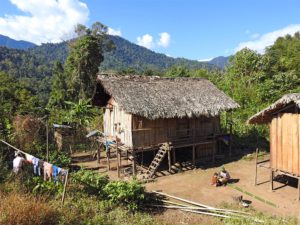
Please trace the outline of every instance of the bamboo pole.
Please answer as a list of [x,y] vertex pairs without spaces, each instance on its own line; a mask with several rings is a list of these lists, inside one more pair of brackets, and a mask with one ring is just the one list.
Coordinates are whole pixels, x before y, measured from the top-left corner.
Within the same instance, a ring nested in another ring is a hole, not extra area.
[[[191,201],[174,196],[167,194],[162,192],[152,191],[154,193],[169,197],[183,202],[198,206],[213,210],[222,211],[234,212],[238,213],[242,213],[250,215],[251,214],[241,211],[237,210],[223,209],[213,207],[199,203]],[[179,203],[174,203],[177,204],[181,204]],[[170,203],[172,202],[167,201]],[[162,200],[165,201],[167,200]],[[174,204],[173,202],[172,204]]]
[[181,209],[182,211],[195,213],[197,214],[201,214],[213,216],[225,218],[231,218],[230,216],[226,215],[219,214],[215,213],[207,212],[198,211],[186,209]]
[[67,170],[65,180],[63,192],[62,197],[62,205],[64,205],[65,196],[66,192],[67,184],[68,180],[69,170]]
[[255,161],[255,171],[254,186],[258,185],[257,184],[257,169],[258,155],[258,148],[256,148]]
[[298,177],[298,195],[297,200],[300,201],[300,177]]
[[97,152],[97,164],[100,164],[101,154],[100,152],[101,150],[102,143],[99,144],[98,142],[97,147],[98,145]]
[[195,145],[193,145],[192,150],[192,163],[195,168],[195,162],[196,154],[195,149]]
[[[202,207],[197,206],[196,208],[198,208],[200,210],[208,210],[217,211],[221,213],[224,212],[231,214],[238,213],[248,215],[252,215],[249,213],[237,210],[226,209],[216,208],[213,209]],[[173,205],[185,207],[191,207],[191,206],[183,204],[172,202],[173,201],[162,200],[162,202],[167,203]]]
[[28,154],[27,153],[15,147],[3,140],[0,140],[1,142],[14,149],[24,154]]
[[194,205],[200,206],[202,207],[214,209],[214,207],[211,207],[206,205],[191,201],[184,199],[174,196],[167,194],[162,192],[152,191],[154,193],[169,197],[174,199],[178,200]]

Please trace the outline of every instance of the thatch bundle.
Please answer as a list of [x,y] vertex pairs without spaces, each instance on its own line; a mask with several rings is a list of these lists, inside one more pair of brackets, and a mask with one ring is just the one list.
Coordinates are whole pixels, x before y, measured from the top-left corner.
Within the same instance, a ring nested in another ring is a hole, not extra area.
[[168,118],[198,117],[203,116],[212,117],[220,114],[220,112],[233,109],[239,107],[239,105],[209,81],[201,78],[167,78],[139,76],[110,76],[101,74],[97,78],[97,90],[94,99],[96,103],[98,97],[103,99],[97,102],[102,102],[102,107],[109,97],[113,97],[115,100],[124,111],[128,113],[138,115],[149,119]]
[[294,93],[290,94],[287,94],[285,95],[274,103],[256,114],[249,118],[247,122],[251,124],[258,124],[267,123],[271,122],[272,118],[275,113],[291,104],[293,104],[297,107],[300,108],[300,93]]

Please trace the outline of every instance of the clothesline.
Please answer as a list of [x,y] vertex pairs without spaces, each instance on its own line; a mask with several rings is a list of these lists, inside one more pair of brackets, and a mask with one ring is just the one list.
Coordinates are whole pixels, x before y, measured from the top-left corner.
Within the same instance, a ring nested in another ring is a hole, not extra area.
[[[67,183],[69,174],[69,170],[64,170],[66,171],[64,183],[64,186],[62,198],[62,204],[64,204],[65,195],[66,191]],[[1,139],[0,141],[10,147],[17,151],[22,153],[26,155],[30,155],[31,157],[31,154],[25,152],[17,148],[5,141]]]
[[24,154],[30,154],[28,153],[27,153],[15,147],[3,140],[0,140],[1,142],[16,150]]

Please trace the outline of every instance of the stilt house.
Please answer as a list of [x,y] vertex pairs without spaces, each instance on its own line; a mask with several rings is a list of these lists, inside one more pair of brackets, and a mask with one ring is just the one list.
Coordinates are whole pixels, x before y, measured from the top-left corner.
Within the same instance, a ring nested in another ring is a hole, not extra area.
[[[247,121],[251,124],[269,124],[270,128],[270,162],[271,182],[273,187],[273,177],[274,172],[278,172],[282,174],[300,179],[300,93],[294,93],[292,94],[287,94],[273,104],[254,115]],[[298,180],[299,196],[300,198],[300,183]]]
[[168,143],[171,145],[174,163],[176,160],[176,149],[184,148],[190,150],[193,163],[198,159],[207,158],[213,158],[215,150],[216,136],[221,134],[220,125],[220,113],[224,111],[231,110],[237,108],[238,104],[220,90],[208,80],[200,78],[168,78],[137,76],[120,76],[98,75],[96,92],[93,98],[93,104],[105,108],[103,121],[104,125],[104,132],[105,136],[117,137],[122,145],[134,153],[157,150],[162,143]]

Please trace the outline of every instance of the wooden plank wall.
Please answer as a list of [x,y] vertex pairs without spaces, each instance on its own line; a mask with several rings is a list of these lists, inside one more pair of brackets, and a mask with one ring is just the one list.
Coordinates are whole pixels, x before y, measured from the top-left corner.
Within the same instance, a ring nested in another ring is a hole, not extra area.
[[120,137],[121,142],[130,147],[132,146],[132,115],[127,113],[121,109],[120,108],[116,102],[112,101],[111,100],[112,106],[113,104],[112,109],[106,108],[105,111],[103,120],[104,130],[105,135],[115,137],[116,135],[119,139]]
[[[176,118],[170,119],[163,119],[151,120],[138,116],[133,115],[132,122],[133,120],[132,136],[133,146],[138,147],[144,147],[154,145],[168,141],[168,134],[170,131],[175,134],[177,129],[197,129],[196,135],[201,136],[205,136],[220,132],[220,117],[209,118],[201,117],[202,118],[180,119]],[[202,149],[206,151],[208,148],[203,146]],[[182,133],[178,132],[179,135],[184,134],[184,130]],[[183,120],[188,125],[182,124]],[[197,149],[201,152],[201,147]]]
[[270,138],[271,160],[271,168],[276,169],[292,174],[296,176],[300,176],[300,146],[299,148],[300,142],[300,114],[285,113],[279,115],[272,120],[270,126]]

